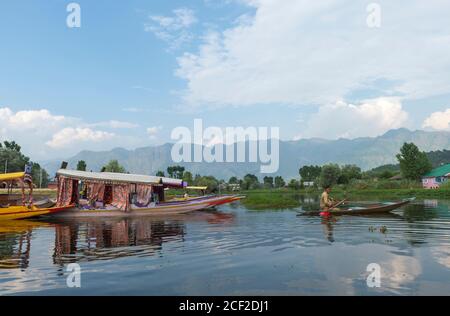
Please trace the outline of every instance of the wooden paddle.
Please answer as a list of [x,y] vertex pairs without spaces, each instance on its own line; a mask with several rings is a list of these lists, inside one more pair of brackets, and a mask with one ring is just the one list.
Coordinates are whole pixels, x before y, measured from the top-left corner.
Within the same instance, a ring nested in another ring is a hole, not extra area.
[[347,201],[349,199],[345,199],[328,208],[328,211],[333,209],[341,205]]

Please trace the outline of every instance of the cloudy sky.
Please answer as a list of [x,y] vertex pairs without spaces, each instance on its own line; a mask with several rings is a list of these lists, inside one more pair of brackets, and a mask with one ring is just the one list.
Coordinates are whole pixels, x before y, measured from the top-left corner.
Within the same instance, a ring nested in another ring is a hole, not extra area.
[[169,142],[172,129],[179,126],[193,127],[194,118],[203,118],[205,126],[279,126],[282,139],[289,140],[313,137],[335,138],[344,137],[377,136],[393,128],[407,127],[411,129],[450,130],[450,2],[446,0],[373,1],[327,0],[316,1],[294,0],[250,0],[132,1],[78,0],[81,11],[81,28],[69,28],[66,22],[68,1],[59,0],[37,1],[16,0],[0,3],[0,140],[17,140],[35,160],[67,157],[83,149],[103,150],[118,147],[132,148]]

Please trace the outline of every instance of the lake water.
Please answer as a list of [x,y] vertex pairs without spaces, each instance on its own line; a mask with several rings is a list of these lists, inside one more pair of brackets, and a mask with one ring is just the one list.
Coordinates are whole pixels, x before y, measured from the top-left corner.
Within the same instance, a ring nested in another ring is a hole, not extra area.
[[[319,217],[296,216],[299,209],[276,211],[251,211],[239,204],[220,207],[216,211],[200,212],[173,218],[99,219],[60,220],[51,222],[32,222],[0,223],[0,295],[272,295],[426,295],[431,294],[450,295],[450,201],[440,200],[418,201],[389,215],[364,217],[347,216],[326,220]],[[381,288],[367,287],[367,266],[372,263],[380,265]],[[71,272],[66,270],[72,262],[80,265],[80,288],[68,288],[66,281]],[[303,203],[317,203],[316,199],[301,197]]]

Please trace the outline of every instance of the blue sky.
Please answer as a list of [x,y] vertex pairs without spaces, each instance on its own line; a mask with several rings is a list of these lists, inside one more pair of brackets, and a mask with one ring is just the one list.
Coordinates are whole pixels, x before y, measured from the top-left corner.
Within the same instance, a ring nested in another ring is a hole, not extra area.
[[377,136],[392,128],[406,127],[412,129],[450,130],[450,28],[446,14],[450,8],[446,1],[379,1],[381,26],[377,28],[367,26],[368,4],[345,0],[316,3],[300,0],[285,1],[265,0],[132,1],[78,0],[81,9],[81,28],[68,28],[66,24],[68,1],[59,0],[35,1],[16,0],[0,3],[0,139],[15,139],[22,144],[26,153],[37,159],[66,157],[83,149],[104,150],[119,146],[131,148],[169,142],[172,129],[178,126],[192,127],[194,118],[202,118],[206,126],[279,126],[282,139],[290,140],[311,137],[337,138],[344,137]]

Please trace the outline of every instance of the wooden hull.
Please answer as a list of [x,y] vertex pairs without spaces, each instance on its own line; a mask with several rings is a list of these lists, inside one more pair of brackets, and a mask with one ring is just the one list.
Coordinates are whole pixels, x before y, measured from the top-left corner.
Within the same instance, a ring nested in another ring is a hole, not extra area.
[[[379,214],[388,213],[403,206],[408,205],[412,200],[406,200],[401,202],[386,204],[378,204],[361,208],[356,208],[344,209],[337,211],[329,211],[328,213],[333,216],[346,215],[366,215]],[[311,212],[307,212],[301,213],[301,215],[312,216],[319,216],[322,211],[313,211]]]
[[235,196],[224,196],[220,197],[211,197],[203,199],[191,199],[184,201],[177,201],[162,203],[153,207],[144,208],[132,207],[129,213],[116,209],[94,210],[87,210],[75,209],[59,214],[55,214],[55,217],[125,217],[148,216],[175,215],[188,213],[211,208],[216,206],[233,202],[241,199],[241,197]]
[[34,207],[30,208],[22,206],[15,206],[4,208],[0,208],[0,221],[7,220],[25,219],[30,218],[36,217],[44,215],[54,214],[72,209],[75,206],[71,206],[63,207],[41,208]]

